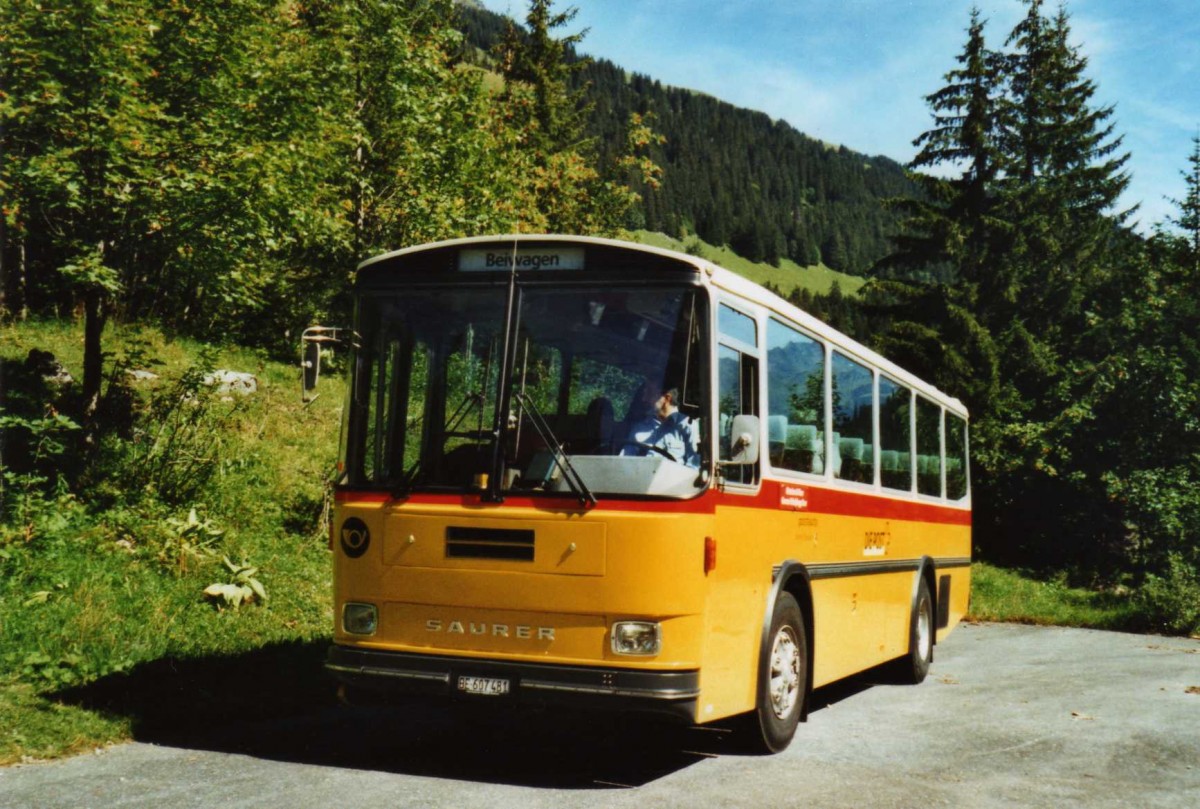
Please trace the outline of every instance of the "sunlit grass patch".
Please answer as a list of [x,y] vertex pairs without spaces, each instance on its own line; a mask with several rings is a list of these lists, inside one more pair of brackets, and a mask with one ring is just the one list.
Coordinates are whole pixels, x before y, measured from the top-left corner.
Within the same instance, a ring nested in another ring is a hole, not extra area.
[[1101,591],[1069,586],[1063,576],[1041,579],[1016,571],[977,561],[972,567],[971,603],[969,615],[972,620],[1011,622],[1118,630],[1138,629],[1140,622],[1138,607],[1130,592],[1109,590]]

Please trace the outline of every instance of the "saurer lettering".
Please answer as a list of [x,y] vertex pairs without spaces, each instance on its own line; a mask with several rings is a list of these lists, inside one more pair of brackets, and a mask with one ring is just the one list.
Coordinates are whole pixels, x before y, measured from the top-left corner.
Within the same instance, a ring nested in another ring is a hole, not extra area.
[[425,623],[425,629],[430,632],[444,632],[448,634],[456,634],[478,636],[487,636],[525,640],[555,641],[555,628],[525,625],[491,624],[484,622],[461,621],[457,620],[444,621],[440,619],[428,619]]

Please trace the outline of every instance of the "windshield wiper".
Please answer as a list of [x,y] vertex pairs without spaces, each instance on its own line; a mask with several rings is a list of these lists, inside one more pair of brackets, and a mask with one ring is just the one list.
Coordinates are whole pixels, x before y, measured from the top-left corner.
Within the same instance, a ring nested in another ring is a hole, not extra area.
[[512,395],[519,405],[530,414],[530,420],[540,437],[552,451],[554,460],[562,472],[565,481],[582,504],[594,506],[598,501],[573,466],[563,447],[530,396],[522,391],[515,391]]

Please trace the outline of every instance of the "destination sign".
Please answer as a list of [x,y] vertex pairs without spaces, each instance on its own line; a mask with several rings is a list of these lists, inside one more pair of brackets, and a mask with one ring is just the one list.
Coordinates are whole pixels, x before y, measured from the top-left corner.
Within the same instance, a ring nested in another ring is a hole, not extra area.
[[520,248],[515,252],[511,249],[468,249],[460,251],[458,265],[459,271],[506,271],[514,268],[518,270],[584,270],[584,250],[580,248],[533,248]]

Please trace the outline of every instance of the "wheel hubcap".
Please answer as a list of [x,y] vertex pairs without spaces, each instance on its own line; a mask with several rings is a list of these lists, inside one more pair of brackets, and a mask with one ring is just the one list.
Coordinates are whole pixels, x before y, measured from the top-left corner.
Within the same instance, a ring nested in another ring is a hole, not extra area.
[[926,660],[930,658],[932,642],[931,621],[930,611],[928,606],[928,602],[922,602],[918,615],[917,630],[917,645],[919,654],[922,660]]
[[770,664],[769,696],[773,713],[780,719],[784,719],[793,711],[799,698],[800,690],[800,667],[801,655],[795,634],[791,627],[785,626],[780,628],[774,639],[771,652]]

